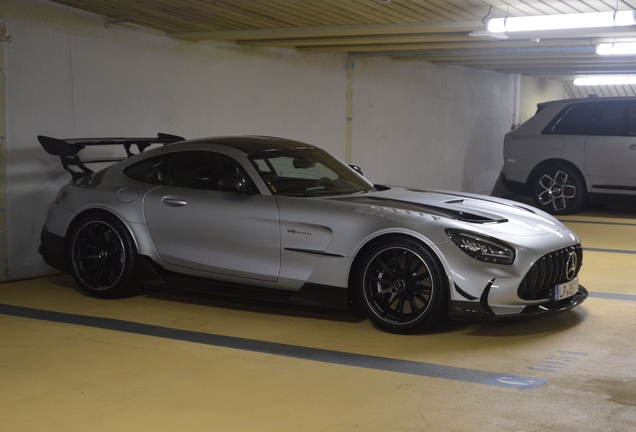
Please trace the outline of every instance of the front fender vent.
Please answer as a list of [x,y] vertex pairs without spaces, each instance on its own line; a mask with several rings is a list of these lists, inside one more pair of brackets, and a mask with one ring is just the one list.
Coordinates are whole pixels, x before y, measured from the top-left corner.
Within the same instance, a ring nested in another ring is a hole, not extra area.
[[[552,298],[555,286],[573,279],[579,273],[582,263],[582,248],[580,244],[552,252],[541,257],[531,268],[522,281],[518,289],[518,296],[524,300],[539,300]],[[571,259],[576,259],[572,274],[572,263]],[[574,257],[570,258],[573,253]]]

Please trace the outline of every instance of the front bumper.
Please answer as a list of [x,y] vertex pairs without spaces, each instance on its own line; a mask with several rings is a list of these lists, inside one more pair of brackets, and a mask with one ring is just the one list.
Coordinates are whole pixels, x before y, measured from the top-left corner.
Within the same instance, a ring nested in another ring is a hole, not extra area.
[[581,304],[588,296],[588,292],[584,287],[580,286],[578,292],[573,296],[559,301],[527,306],[518,313],[510,314],[502,314],[498,315],[494,314],[488,305],[483,304],[483,301],[451,301],[449,314],[452,319],[462,320],[465,319],[509,319],[519,317],[540,315],[557,313],[569,310]]

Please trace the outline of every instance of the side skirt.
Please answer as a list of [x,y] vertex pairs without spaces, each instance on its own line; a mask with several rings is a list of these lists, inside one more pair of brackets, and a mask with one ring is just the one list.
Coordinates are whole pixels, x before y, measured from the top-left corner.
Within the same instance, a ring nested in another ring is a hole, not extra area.
[[343,310],[351,310],[348,289],[307,283],[299,291],[292,291],[259,287],[204,278],[177,273],[166,270],[157,264],[148,257],[139,255],[139,278],[141,283],[149,286],[188,291],[207,293],[231,297],[316,307]]

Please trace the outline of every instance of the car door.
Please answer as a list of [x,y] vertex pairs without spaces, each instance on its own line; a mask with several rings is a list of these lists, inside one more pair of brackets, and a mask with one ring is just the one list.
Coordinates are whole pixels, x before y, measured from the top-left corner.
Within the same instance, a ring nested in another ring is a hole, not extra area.
[[269,195],[223,192],[216,190],[218,182],[223,176],[239,172],[246,175],[238,163],[227,156],[210,152],[191,151],[170,154],[168,158],[164,185],[147,193],[144,199],[144,213],[149,232],[158,254],[166,263],[181,267],[229,276],[266,281],[277,281],[280,267],[280,249],[278,208],[275,197]]
[[623,190],[636,190],[636,101],[611,101],[599,103],[601,108],[592,134],[587,138],[585,146],[585,167],[592,187],[598,189]]

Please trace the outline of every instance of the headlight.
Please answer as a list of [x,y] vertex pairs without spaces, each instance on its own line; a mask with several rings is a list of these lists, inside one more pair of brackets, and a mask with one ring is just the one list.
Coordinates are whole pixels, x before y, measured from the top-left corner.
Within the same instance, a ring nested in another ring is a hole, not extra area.
[[446,232],[452,241],[465,253],[475,259],[485,262],[508,265],[513,264],[515,257],[515,251],[512,247],[501,241],[485,235],[453,229],[447,229]]

